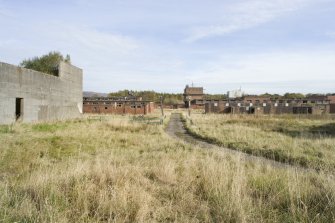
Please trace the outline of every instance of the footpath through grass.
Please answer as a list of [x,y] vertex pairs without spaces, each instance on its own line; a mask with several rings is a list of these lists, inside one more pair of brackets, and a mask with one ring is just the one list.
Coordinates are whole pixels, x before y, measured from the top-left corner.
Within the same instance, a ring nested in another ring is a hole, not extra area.
[[198,114],[193,116],[186,123],[188,130],[195,135],[214,143],[233,149],[240,150],[247,153],[265,157],[279,161],[331,172],[335,171],[335,121],[333,117],[329,116],[325,117],[291,116],[260,116],[246,115]]
[[82,120],[50,123],[15,125],[9,128],[2,126],[0,133],[0,222],[335,222],[335,180],[327,175],[310,173],[302,173],[291,170],[276,169],[256,163],[243,162],[239,157],[228,155],[219,150],[207,150],[196,148],[170,138],[163,132],[163,126],[154,126],[130,122],[129,117],[109,116],[102,121]]

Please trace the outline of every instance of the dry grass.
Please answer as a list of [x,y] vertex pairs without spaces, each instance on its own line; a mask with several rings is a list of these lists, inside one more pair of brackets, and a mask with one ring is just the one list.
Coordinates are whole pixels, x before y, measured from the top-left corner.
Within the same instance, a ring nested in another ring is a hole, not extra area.
[[210,115],[193,115],[191,119],[187,123],[188,128],[193,134],[218,144],[226,147],[243,151],[252,154],[262,156],[279,161],[291,163],[326,171],[335,171],[335,120],[331,117],[318,117],[280,116],[225,115],[219,114],[212,114]]
[[335,221],[335,180],[323,174],[299,173],[293,170],[281,170],[255,163],[250,163],[217,150],[203,150],[171,139],[163,131],[162,126],[150,126],[130,123],[128,117],[110,116],[104,122],[83,120],[27,125],[16,125],[8,130],[0,131],[0,222],[331,222]]

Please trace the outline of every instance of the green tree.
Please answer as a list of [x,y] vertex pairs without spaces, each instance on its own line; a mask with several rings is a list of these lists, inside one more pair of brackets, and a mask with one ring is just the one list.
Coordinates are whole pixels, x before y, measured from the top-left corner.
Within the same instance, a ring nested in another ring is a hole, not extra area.
[[20,66],[25,68],[34,70],[49,74],[56,76],[58,75],[58,67],[61,61],[69,63],[71,63],[71,60],[69,55],[68,55],[64,58],[62,54],[54,51],[40,57],[36,57],[29,59],[23,60],[20,64]]
[[260,97],[275,98],[281,98],[282,96],[278,94],[274,94],[267,93],[259,95]]
[[183,96],[182,94],[164,93],[160,93],[153,91],[148,90],[144,91],[134,91],[126,90],[122,90],[117,92],[112,92],[107,95],[110,97],[123,97],[127,96],[130,91],[131,93],[131,94],[138,97],[142,97],[143,100],[158,102],[160,101],[160,99],[161,95],[164,99],[164,104],[172,104],[183,103]]
[[205,94],[204,97],[206,100],[223,100],[227,99],[227,96],[224,94]]
[[301,98],[305,98],[305,95],[300,93],[285,93],[283,97],[289,99]]

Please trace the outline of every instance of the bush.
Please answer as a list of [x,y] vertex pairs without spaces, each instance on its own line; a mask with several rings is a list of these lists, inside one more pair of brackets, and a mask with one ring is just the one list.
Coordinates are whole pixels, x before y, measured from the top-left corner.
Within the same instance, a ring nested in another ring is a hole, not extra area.
[[62,54],[58,52],[51,52],[48,54],[44,55],[40,57],[35,57],[31,59],[23,60],[20,64],[20,66],[25,68],[34,70],[49,74],[56,76],[58,76],[58,67],[61,61],[65,62],[70,63],[70,56],[68,55],[64,58]]

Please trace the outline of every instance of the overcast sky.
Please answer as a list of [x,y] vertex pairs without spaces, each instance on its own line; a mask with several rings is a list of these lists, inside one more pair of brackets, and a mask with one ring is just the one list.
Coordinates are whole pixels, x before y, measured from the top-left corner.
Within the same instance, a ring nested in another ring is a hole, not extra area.
[[318,93],[335,92],[335,0],[93,0],[0,0],[0,61],[18,65],[23,59],[45,54],[54,50],[71,55],[72,63],[84,70],[84,91],[110,92],[123,89],[144,90],[154,90],[162,92],[182,92],[185,85],[193,83],[197,86],[203,86],[207,93],[221,93],[241,87],[247,93],[283,93],[287,92]]

